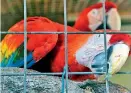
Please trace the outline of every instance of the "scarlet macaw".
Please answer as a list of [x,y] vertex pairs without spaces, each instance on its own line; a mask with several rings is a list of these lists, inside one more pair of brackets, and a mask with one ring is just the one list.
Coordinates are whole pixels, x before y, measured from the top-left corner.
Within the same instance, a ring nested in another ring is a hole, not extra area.
[[[100,71],[99,72],[105,71],[104,50],[104,36],[101,34],[69,34],[68,37],[68,67],[70,72]],[[41,59],[45,57],[49,52],[53,50],[51,60],[51,71],[54,72],[62,72],[65,64],[64,59],[64,35],[62,34],[28,34],[27,37],[28,37],[27,48],[28,53],[27,58],[27,67],[30,67]],[[107,40],[108,46],[107,44],[108,57],[108,61],[112,66],[112,68],[108,71],[112,74],[118,71],[123,65],[125,63],[129,53],[131,46],[131,37],[127,34],[120,34],[116,35],[107,35]],[[5,36],[5,37],[0,44],[1,48],[1,53],[0,53],[2,57],[1,62],[1,66],[4,67],[19,67],[23,66],[24,62],[24,58],[20,56],[21,51],[23,51],[23,47],[24,35],[22,34],[10,34]],[[61,32],[59,31],[64,31],[64,26],[60,24],[43,17],[31,17],[27,19],[27,30],[28,32],[35,31],[48,31],[46,32],[54,31]],[[9,31],[12,32],[23,31],[24,27],[23,28],[24,22],[25,21],[20,21],[10,28]],[[96,75],[86,75],[78,76],[74,75],[70,77],[70,79],[77,80],[81,81],[87,79],[93,79],[97,77]],[[69,26],[67,28],[68,31],[81,32]],[[119,51],[121,47],[122,47],[122,51]]]
[[[73,27],[79,30],[84,31],[93,31],[103,29],[104,20],[103,19],[103,9],[102,2],[100,3],[98,3],[88,7],[83,10],[82,11],[79,15]],[[116,30],[120,30],[121,28],[121,19],[117,9],[117,5],[116,4],[112,2],[106,1],[105,3],[105,7],[106,23],[106,27],[107,29]]]

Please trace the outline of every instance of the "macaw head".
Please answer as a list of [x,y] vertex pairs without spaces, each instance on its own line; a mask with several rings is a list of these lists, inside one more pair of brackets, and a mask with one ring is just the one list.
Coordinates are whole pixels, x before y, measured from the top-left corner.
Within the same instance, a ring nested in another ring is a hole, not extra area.
[[[107,47],[107,63],[106,63],[105,62],[105,52],[102,52],[96,55],[94,58],[93,62],[91,64],[91,69],[95,72],[104,72],[106,71],[106,67],[108,65],[105,65],[108,64],[109,69],[108,70],[109,73],[112,74],[117,73],[125,63],[128,57],[131,52],[131,36],[127,34],[113,34],[112,36],[111,34]],[[95,75],[98,76],[100,75]]]
[[[103,7],[102,3],[98,3],[96,4],[91,6],[83,10],[78,17],[75,23],[74,27],[79,30],[84,31],[92,31],[102,29],[104,28],[103,23],[104,23],[103,16],[104,15],[103,12]],[[106,27],[107,29],[116,30],[120,30],[121,26],[121,19],[119,13],[118,15],[117,6],[112,2],[107,1],[105,2],[106,22]]]
[[[109,65],[111,62],[111,69],[109,69],[109,73],[113,74],[119,71],[126,61],[131,52],[131,36],[127,34],[119,34],[117,35],[116,33],[114,36],[113,34],[109,42],[109,43],[113,45],[107,50],[109,51],[108,55],[108,59]],[[112,51],[110,54],[110,49]]]

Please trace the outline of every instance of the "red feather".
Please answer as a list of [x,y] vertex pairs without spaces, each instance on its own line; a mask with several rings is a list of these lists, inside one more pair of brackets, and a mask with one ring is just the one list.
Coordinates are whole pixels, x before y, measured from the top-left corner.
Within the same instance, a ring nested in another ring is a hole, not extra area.
[[131,41],[130,43],[131,39],[131,36],[128,34],[113,34],[110,40],[110,43],[113,44],[117,42],[123,41],[126,45],[127,44],[131,49]]
[[113,44],[117,42],[122,41],[129,46],[130,50],[129,55],[131,55],[131,36],[128,34],[113,34],[111,38],[109,43]]

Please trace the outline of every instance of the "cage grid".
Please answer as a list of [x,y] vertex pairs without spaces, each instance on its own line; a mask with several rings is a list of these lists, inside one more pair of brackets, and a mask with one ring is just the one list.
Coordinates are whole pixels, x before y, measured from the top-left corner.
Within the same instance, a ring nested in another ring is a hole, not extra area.
[[[106,47],[107,49],[106,38],[106,34],[131,34],[131,31],[112,32],[106,32],[106,26],[105,5],[105,1],[107,0],[103,0],[101,1],[103,5],[103,13],[104,17],[103,15],[104,24],[103,29],[104,27],[104,32],[95,32],[97,31],[91,32],[68,32],[67,29],[67,0],[63,0],[63,2],[64,10],[63,8],[64,14],[64,32],[54,32],[56,31],[48,32],[44,32],[46,31],[42,32],[38,31],[39,32],[27,32],[26,28],[27,26],[27,21],[26,23],[27,15],[27,0],[23,0],[24,6],[24,32],[11,32],[1,31],[0,34],[24,34],[24,72],[22,73],[5,74],[1,73],[1,76],[24,76],[24,81],[23,79],[24,85],[24,89],[24,93],[26,93],[27,88],[26,85],[27,84],[26,81],[26,76],[29,75],[62,75],[62,82],[61,93],[65,93],[65,89],[66,91],[66,93],[69,93],[68,88],[68,75],[78,75],[95,74],[105,74],[106,84],[106,93],[110,93],[109,88],[109,77],[110,79],[109,75],[108,70],[109,69],[107,59],[107,51]],[[26,60],[27,54],[27,34],[64,34],[64,38],[65,42],[64,40],[65,48],[65,66],[63,70],[63,72],[53,73],[27,73],[27,62],[26,64],[27,58]],[[105,58],[106,60],[105,61],[107,64],[106,68],[106,72],[68,72],[68,37],[67,39],[68,34],[103,34],[104,36],[104,42]],[[131,72],[118,72],[115,74],[131,74]],[[53,9],[50,11],[54,11]],[[84,4],[83,8],[85,6]],[[55,6],[57,5],[52,5]]]

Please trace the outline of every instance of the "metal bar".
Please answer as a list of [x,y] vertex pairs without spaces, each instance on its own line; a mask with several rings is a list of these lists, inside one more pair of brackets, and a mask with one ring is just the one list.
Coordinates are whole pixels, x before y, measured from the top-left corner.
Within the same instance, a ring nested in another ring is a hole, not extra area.
[[[94,74],[105,74],[105,72],[68,72],[68,74],[73,75],[82,75],[85,74],[83,75]],[[62,75],[63,73],[64,72],[61,72],[57,73],[28,73],[25,75]],[[16,76],[18,75],[19,76],[23,76],[23,73],[8,73],[4,74],[0,74],[3,76],[14,76],[12,75]]]
[[[62,75],[62,73],[28,73],[25,75],[32,75],[34,76],[37,75],[35,76],[40,75]],[[5,74],[1,74],[1,76],[23,76],[23,73],[7,73]]]
[[27,65],[26,61],[27,63],[27,57],[26,59],[27,55],[27,29],[26,31],[27,23],[26,24],[27,16],[27,10],[26,12],[27,8],[26,0],[24,0],[24,93],[26,93],[26,85],[27,87],[26,80],[26,75]]
[[[107,72],[68,72],[69,75],[81,75],[94,74],[105,74]],[[113,75],[118,74],[131,74],[131,72],[118,72]]]
[[[106,74],[106,72],[68,72],[69,75],[88,75],[88,74]],[[27,75],[62,75],[63,74],[63,72],[59,72],[59,73],[27,73]],[[6,74],[1,74],[1,76],[23,76],[23,73],[6,73]],[[118,72],[116,74],[131,74],[131,72]],[[115,74],[114,74],[115,75]]]
[[118,72],[115,74],[131,74],[131,72]]
[[106,30],[106,15],[105,4],[105,0],[102,1],[103,11],[103,17],[104,23],[103,27],[104,29],[104,44],[105,58],[105,62],[107,63],[106,68],[106,79],[105,77],[106,81],[106,93],[109,93],[109,80],[108,71],[108,67],[107,54],[107,44],[106,40],[107,42],[106,37],[106,33],[107,35]]
[[66,11],[67,6],[66,8],[67,5],[66,2],[67,4],[66,0],[64,0],[64,35],[65,39],[64,37],[65,41],[64,39],[65,49],[65,62],[66,76],[66,84],[65,82],[66,86],[65,84],[66,89],[66,93],[68,93],[68,46],[67,42],[68,44],[67,33],[67,9]]
[[105,72],[68,72],[69,75],[82,75],[95,74],[105,74]]
[[[0,90],[1,90],[2,90],[2,86],[1,79],[2,81],[1,76],[1,62],[0,65]],[[1,12],[0,14],[0,33],[1,31]],[[1,10],[1,0],[0,1],[0,12]],[[2,55],[0,53],[0,59],[2,59]],[[1,33],[0,35],[0,43],[1,41]],[[1,53],[1,49],[0,47],[0,51]],[[2,91],[0,91],[0,92],[1,93]],[[0,46],[1,48],[1,44]]]
[[[64,34],[64,32],[57,32],[53,31],[55,32],[27,32],[27,34]],[[4,31],[6,32],[0,32],[2,34],[24,34],[24,32],[8,32]]]
[[[55,32],[57,31],[45,32],[46,31],[42,32],[40,31],[36,32],[32,31],[34,32],[27,32],[27,34],[64,34],[64,32]],[[104,34],[104,32],[94,32],[96,31],[92,32],[87,32],[89,31],[85,32],[86,31],[82,32],[83,31],[79,32],[67,32],[67,34]],[[106,34],[131,34],[131,31],[122,31],[120,32],[106,32]],[[4,32],[0,32],[0,34],[24,34],[24,32],[10,32],[2,31]]]
[[[104,34],[104,32],[97,32],[93,31],[95,32],[66,32],[69,34]],[[124,32],[120,31],[122,32],[106,32],[106,34],[131,34],[131,31],[122,31]]]
[[64,67],[64,70],[62,74],[62,84],[61,93],[64,93],[65,89],[64,90],[65,84],[65,78],[64,78],[66,74],[66,67]]
[[[95,74],[106,74],[106,72],[68,72],[69,75],[82,75]],[[30,76],[41,75],[62,75],[63,73],[64,72],[61,72],[57,73],[28,73],[25,75],[29,76],[32,75]],[[10,73],[2,74],[1,72],[1,76],[23,76],[23,73]],[[127,74],[131,74],[131,72],[118,72],[113,75],[121,74],[125,74],[123,75]]]

